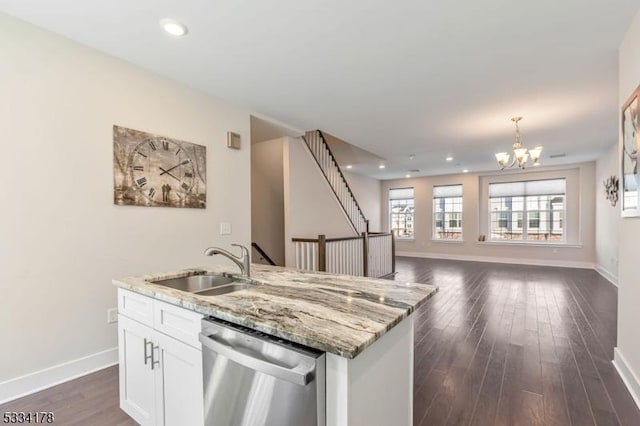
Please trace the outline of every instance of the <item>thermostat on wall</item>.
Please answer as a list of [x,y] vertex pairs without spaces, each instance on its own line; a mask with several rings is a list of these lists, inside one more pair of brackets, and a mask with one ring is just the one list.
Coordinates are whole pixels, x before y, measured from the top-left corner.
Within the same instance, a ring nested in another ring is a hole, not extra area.
[[229,148],[236,149],[240,149],[241,147],[241,138],[239,134],[232,132],[227,132],[227,147]]

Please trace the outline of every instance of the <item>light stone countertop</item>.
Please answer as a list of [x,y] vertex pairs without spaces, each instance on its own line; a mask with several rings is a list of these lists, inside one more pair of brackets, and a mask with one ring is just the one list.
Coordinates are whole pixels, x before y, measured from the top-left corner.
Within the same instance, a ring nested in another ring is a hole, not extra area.
[[250,328],[306,346],[348,358],[355,357],[414,311],[438,290],[435,286],[386,280],[304,271],[286,268],[252,264],[251,279],[259,284],[249,289],[216,296],[206,296],[185,292],[154,284],[149,281],[201,274],[205,272],[225,272],[238,277],[237,269],[229,267],[198,268],[112,280],[114,285],[213,317]]

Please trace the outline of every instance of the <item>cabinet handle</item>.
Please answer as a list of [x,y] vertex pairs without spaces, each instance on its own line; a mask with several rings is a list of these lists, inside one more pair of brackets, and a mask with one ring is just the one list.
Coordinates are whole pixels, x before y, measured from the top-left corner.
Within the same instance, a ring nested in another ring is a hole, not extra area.
[[[145,338],[144,339],[144,364],[147,365],[149,360],[153,361],[153,343]],[[152,351],[150,356],[148,353],[148,345],[151,344],[152,348]],[[153,368],[153,363],[152,365],[152,370]]]
[[151,343],[151,369],[153,370],[155,366],[159,365],[160,363],[159,358],[157,361],[155,358],[155,351],[158,350],[159,350],[159,345],[153,345],[152,341]]

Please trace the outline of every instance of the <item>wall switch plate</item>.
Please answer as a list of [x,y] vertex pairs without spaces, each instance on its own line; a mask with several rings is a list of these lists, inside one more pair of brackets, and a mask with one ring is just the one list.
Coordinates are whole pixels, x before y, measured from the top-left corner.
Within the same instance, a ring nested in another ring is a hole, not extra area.
[[117,308],[112,308],[107,310],[107,323],[111,324],[112,323],[116,323],[117,321],[117,315],[118,313]]
[[231,223],[226,222],[222,222],[221,224],[220,222],[220,235],[231,235],[232,233],[231,227]]

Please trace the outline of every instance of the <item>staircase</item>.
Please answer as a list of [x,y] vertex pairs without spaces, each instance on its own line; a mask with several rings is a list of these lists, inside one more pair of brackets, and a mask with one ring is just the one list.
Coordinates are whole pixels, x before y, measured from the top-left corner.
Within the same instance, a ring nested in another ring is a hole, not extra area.
[[356,236],[369,231],[369,223],[359,205],[323,135],[320,130],[313,130],[305,133],[303,139],[324,175],[327,181],[350,223]]

